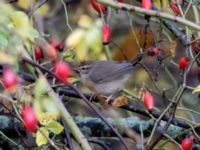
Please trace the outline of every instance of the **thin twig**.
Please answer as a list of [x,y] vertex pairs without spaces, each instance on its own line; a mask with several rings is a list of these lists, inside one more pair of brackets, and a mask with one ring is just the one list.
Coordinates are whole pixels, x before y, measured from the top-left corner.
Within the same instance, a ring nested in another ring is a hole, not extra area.
[[67,125],[63,119],[61,119],[62,123],[64,127],[65,134],[67,142],[67,143],[69,146],[69,150],[75,150],[74,146],[72,142],[72,139],[70,135],[68,126]]
[[73,32],[73,30],[69,23],[68,13],[66,4],[65,3],[63,0],[61,0],[61,2],[63,5],[65,11],[66,23],[71,32]]
[[167,130],[169,127],[173,119],[174,118],[178,103],[179,103],[184,92],[185,88],[181,88],[180,91],[178,89],[177,93],[179,91],[180,93],[178,94],[177,99],[174,105],[173,104],[173,109],[171,113],[170,117],[167,123],[164,127],[162,131],[154,140],[148,147],[147,150],[152,150],[155,146],[162,138],[162,137],[167,131]]
[[31,17],[41,6],[45,4],[48,0],[41,0],[41,1],[37,3],[33,9],[28,13],[28,17]]
[[92,143],[96,144],[100,146],[105,150],[110,150],[110,149],[107,145],[102,142],[98,140],[90,139],[87,140],[91,143]]
[[146,66],[143,64],[138,62],[138,66],[139,65],[147,72],[150,77],[152,81],[154,86],[159,93],[161,95],[162,95],[162,91],[160,89],[157,85],[153,76]]

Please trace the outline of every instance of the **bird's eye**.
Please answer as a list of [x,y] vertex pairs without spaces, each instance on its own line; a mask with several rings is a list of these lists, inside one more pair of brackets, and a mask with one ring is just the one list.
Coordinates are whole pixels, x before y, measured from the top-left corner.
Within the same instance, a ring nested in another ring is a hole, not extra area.
[[85,66],[79,67],[83,70],[88,70],[89,68],[88,64],[87,66]]
[[82,70],[87,70],[87,68],[86,67],[82,67]]

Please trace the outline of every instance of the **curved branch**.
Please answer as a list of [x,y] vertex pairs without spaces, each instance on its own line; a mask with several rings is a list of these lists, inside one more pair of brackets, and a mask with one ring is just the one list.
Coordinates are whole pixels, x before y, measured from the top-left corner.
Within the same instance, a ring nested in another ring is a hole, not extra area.
[[156,17],[164,19],[172,20],[173,21],[189,27],[192,27],[193,29],[200,30],[200,26],[197,24],[193,22],[188,20],[181,17],[176,16],[172,15],[159,11],[152,10],[148,10],[143,8],[131,5],[123,3],[121,3],[111,0],[97,0],[97,2],[101,3],[107,6],[109,6],[115,9],[119,9],[127,11],[139,13],[147,15]]

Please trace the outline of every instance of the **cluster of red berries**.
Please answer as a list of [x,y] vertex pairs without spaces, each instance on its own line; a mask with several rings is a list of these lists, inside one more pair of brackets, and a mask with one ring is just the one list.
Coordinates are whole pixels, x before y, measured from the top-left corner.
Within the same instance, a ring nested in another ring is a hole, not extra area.
[[91,5],[94,10],[95,10],[99,13],[101,13],[105,14],[107,10],[107,9],[103,4],[99,4],[99,3],[95,1],[97,0],[91,0]]
[[[45,50],[47,51],[45,51],[48,56],[48,58],[52,58],[52,59],[56,60],[58,56],[57,51],[58,49],[58,51],[62,51],[63,47],[61,43],[62,42],[60,42],[55,38],[51,38],[49,42],[49,44],[48,42],[45,46]],[[43,56],[43,51],[40,47],[36,47],[34,50],[35,58],[36,60],[40,60]]]
[[[54,69],[54,73],[57,78],[62,82],[66,83],[69,76],[70,76],[71,72],[70,66],[69,66],[67,62],[63,61],[59,61],[55,64]],[[60,42],[59,43],[57,39],[53,38],[48,42],[50,43],[45,46],[47,54],[49,58],[54,58],[52,59],[57,60],[58,54],[57,55],[57,50],[59,51],[63,49],[63,47],[61,43]],[[35,51],[35,56],[36,60],[40,60],[43,56],[42,49],[40,48],[35,48],[34,53]]]
[[[108,44],[110,41],[110,37],[111,33],[110,28],[109,26],[105,24],[104,26],[103,24],[102,31],[102,40],[104,45]],[[98,4],[100,3],[96,2],[96,0],[91,0],[91,5],[93,9],[99,13],[101,13],[106,14],[107,10],[107,8],[102,4]],[[122,0],[118,2],[123,2],[123,0]]]
[[[22,108],[22,118],[26,129],[30,132],[35,132],[37,128],[37,124],[38,124],[36,116],[34,112],[28,105],[24,105]],[[55,64],[54,71],[55,76],[62,82],[66,83],[69,76],[71,72],[70,69],[69,65],[64,61],[60,61]],[[14,75],[12,71],[11,73],[9,69],[7,72],[6,70],[6,76],[9,72],[10,74],[9,80],[3,80],[6,87],[10,87],[12,84],[12,86],[17,83],[16,80],[15,73]],[[12,76],[12,81],[11,79]]]
[[[37,120],[35,114],[29,106],[25,105],[24,105],[22,109],[22,117],[24,124],[26,128],[29,132],[35,132],[37,125]],[[2,80],[3,84],[5,88],[5,89],[9,90],[17,86],[18,82],[18,78],[17,75],[11,67],[10,67],[3,69]]]
[[[28,105],[24,105],[22,108],[22,116],[23,122],[27,131],[31,132],[35,132],[37,127],[37,119],[34,112]],[[17,74],[14,71],[12,67],[4,67],[2,74],[2,82],[4,86],[4,88],[8,90],[12,89],[17,86],[19,82]],[[71,70],[67,62],[61,60],[57,62],[54,67],[54,73],[57,78],[62,82],[66,83],[71,73]],[[38,60],[42,58],[42,50],[39,48],[35,48],[35,58]],[[62,46],[58,45],[54,47],[60,47]]]

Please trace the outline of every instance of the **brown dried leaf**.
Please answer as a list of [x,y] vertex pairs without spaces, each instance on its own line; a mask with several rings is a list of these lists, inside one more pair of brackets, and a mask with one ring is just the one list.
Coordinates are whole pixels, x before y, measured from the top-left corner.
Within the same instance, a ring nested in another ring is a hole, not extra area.
[[172,41],[170,44],[170,50],[172,57],[175,57],[176,53],[176,49],[177,43],[176,41]]
[[111,104],[112,106],[117,107],[118,107],[128,104],[128,98],[124,96],[119,96],[121,97],[117,97]]
[[[127,36],[122,39],[125,39],[121,42],[119,44],[120,49],[113,53],[113,57],[112,55],[113,60],[133,60],[133,58],[135,58],[140,50],[140,49],[137,44],[137,42],[132,32],[129,32]],[[154,46],[154,38],[152,32],[149,30],[147,30],[147,33],[146,33],[145,32],[144,28],[135,28],[134,30],[138,41],[140,46],[143,47],[143,46],[146,41],[146,43],[145,49],[149,49],[147,48]],[[145,34],[147,35],[146,36],[145,38]]]

